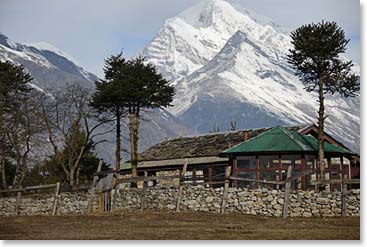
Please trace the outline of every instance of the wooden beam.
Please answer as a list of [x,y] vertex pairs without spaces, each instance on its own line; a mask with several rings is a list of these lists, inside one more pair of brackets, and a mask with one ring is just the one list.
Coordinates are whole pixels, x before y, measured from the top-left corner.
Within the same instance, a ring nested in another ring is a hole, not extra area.
[[[143,185],[143,189],[141,199],[141,210],[143,210],[145,206],[146,191],[148,187],[148,181],[144,181]],[[147,177],[148,176],[148,172],[146,171],[144,171],[144,177]]]
[[342,184],[342,209],[341,216],[344,217],[347,215],[347,207],[346,203],[347,193],[347,184],[343,182],[347,179],[347,175],[344,175],[344,179]]
[[281,155],[279,155],[278,160],[278,167],[279,171],[278,178],[279,176],[279,181],[282,181],[282,160]]
[[[306,167],[305,155],[303,153],[301,156],[301,167],[302,171],[306,171],[307,168]],[[306,190],[306,176],[302,176],[301,179],[302,186],[302,190]]]
[[291,185],[291,179],[290,179],[292,175],[292,166],[290,165],[289,167],[288,165],[287,178],[285,186],[284,199],[283,209],[283,213],[282,215],[283,219],[285,219],[287,218],[288,210],[289,201]]
[[60,192],[60,184],[59,181],[56,185],[54,199],[54,201],[52,213],[53,216],[56,215],[57,209],[58,200]]
[[227,166],[226,169],[225,176],[226,178],[224,187],[222,203],[221,208],[221,213],[225,213],[227,200],[229,187],[231,171],[231,166]]
[[238,181],[236,180],[241,181],[254,182],[258,183],[271,184],[280,185],[285,184],[285,181],[281,182],[282,181],[272,181],[264,180],[252,179],[239,177],[231,176],[228,178],[231,180]]
[[341,183],[350,184],[360,184],[360,179],[328,179],[330,180],[325,180],[313,181],[309,182],[313,185],[326,184],[343,184]]
[[28,190],[32,190],[43,189],[52,188],[56,187],[56,184],[50,184],[48,185],[33,186],[25,187],[26,188],[12,189],[0,190],[0,193],[17,192],[23,192]]
[[[93,180],[90,195],[88,199],[87,213],[91,213],[93,208],[93,204],[95,191],[95,187],[96,187],[99,176],[97,175],[96,174],[93,178]],[[97,168],[97,172],[98,174],[101,170],[102,166],[102,160],[100,160]]]
[[[259,180],[259,156],[256,156],[256,180]],[[259,184],[260,183],[256,182],[256,188],[259,189]]]
[[170,175],[168,176],[155,176],[139,177],[121,178],[117,180],[118,184],[123,183],[137,182],[141,181],[145,181],[162,180],[169,180],[175,178],[181,178],[181,175]]
[[21,201],[21,191],[19,191],[17,192],[16,203],[14,213],[16,216],[19,215],[19,208]]
[[[234,157],[234,159],[232,159],[232,166],[233,170],[232,168],[233,172],[232,173],[235,178],[237,175],[237,161]],[[234,180],[233,183],[233,187],[236,188],[237,188],[238,184],[237,185],[237,180]]]
[[[182,198],[183,186],[184,186],[183,184],[183,180],[182,182],[180,178],[180,182],[179,184],[177,200],[176,207],[176,212],[179,212],[180,210],[180,206]],[[183,177],[185,176],[187,169],[188,162],[186,159],[185,165],[184,163],[181,175]]]
[[208,167],[208,174],[209,180],[208,180],[211,188],[212,186],[211,182],[213,182],[212,178],[213,174],[213,168],[212,167]]

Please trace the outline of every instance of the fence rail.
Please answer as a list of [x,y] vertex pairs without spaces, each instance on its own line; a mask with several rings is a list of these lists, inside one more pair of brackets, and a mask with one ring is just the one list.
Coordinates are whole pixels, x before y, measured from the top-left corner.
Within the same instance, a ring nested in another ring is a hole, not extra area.
[[12,189],[0,190],[0,193],[8,193],[15,192],[17,193],[16,198],[16,204],[14,210],[14,215],[19,215],[19,210],[21,203],[21,196],[22,192],[36,190],[42,189],[46,189],[55,188],[54,199],[54,200],[51,213],[49,214],[54,215],[56,215],[57,211],[58,198],[60,193],[60,183],[55,183],[57,184],[52,184],[35,186],[31,186],[22,188]]

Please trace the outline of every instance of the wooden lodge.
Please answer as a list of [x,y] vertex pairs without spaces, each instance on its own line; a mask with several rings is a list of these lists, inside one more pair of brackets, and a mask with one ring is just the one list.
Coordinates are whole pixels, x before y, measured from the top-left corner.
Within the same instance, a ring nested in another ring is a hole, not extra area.
[[[147,149],[139,155],[138,173],[142,176],[146,175],[150,176],[172,174],[178,175],[182,171],[183,165],[187,162],[187,170],[186,175],[196,178],[192,183],[200,183],[199,177],[206,177],[213,178],[209,186],[216,186],[215,178],[223,175],[227,166],[232,166],[232,175],[258,180],[285,181],[287,168],[291,165],[295,174],[299,174],[308,171],[314,171],[308,175],[294,181],[292,185],[293,189],[307,189],[316,187],[310,185],[310,181],[318,180],[320,176],[320,169],[317,163],[317,126],[313,125],[296,126],[265,128],[241,130],[182,137],[166,140]],[[326,168],[325,179],[339,179],[346,175],[350,178],[359,178],[359,155],[353,152],[331,136],[325,132],[325,160]],[[279,185],[266,185],[255,182],[233,181],[232,186],[259,188],[265,186],[275,188]],[[122,167],[120,174],[130,174],[131,165],[127,161]],[[341,185],[330,185],[328,189],[339,189]],[[159,180],[149,185],[153,186],[157,183],[165,184]],[[224,183],[218,182],[219,187]]]

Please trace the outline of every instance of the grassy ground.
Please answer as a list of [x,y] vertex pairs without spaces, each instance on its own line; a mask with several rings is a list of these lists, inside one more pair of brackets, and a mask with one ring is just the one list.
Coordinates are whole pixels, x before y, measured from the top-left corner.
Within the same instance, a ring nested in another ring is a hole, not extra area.
[[297,218],[284,220],[276,218],[268,218],[238,214],[227,214],[223,215],[207,213],[180,213],[149,211],[142,212],[125,212],[113,215],[65,216],[34,216],[0,217],[0,239],[210,239],[336,239],[360,239],[360,217],[336,218]]

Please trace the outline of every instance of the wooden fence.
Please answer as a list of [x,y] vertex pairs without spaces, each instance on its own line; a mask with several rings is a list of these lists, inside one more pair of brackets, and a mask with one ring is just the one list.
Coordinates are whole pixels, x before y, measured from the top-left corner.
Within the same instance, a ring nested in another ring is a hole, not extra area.
[[[117,179],[117,184],[144,182],[142,193],[142,198],[141,209],[144,209],[145,193],[148,181],[179,179],[179,183],[176,206],[176,212],[179,212],[182,199],[183,186],[188,182],[194,182],[198,185],[198,181],[204,181],[201,183],[210,184],[224,184],[223,196],[221,206],[221,213],[225,213],[227,204],[229,187],[231,181],[241,181],[284,186],[284,201],[282,215],[285,220],[288,214],[289,199],[292,181],[296,180],[313,173],[313,170],[308,170],[296,175],[292,175],[292,166],[288,166],[287,175],[286,180],[280,181],[272,181],[246,178],[238,176],[231,176],[231,166],[227,167],[225,172],[214,177],[196,176],[185,176],[187,169],[187,162],[183,166],[183,167],[180,175],[154,176],[147,176],[146,172],[144,176],[124,178]],[[337,180],[333,179],[332,180],[312,181],[311,185],[322,184],[342,184],[342,216],[346,216],[346,200],[347,184],[360,184],[360,179],[349,179],[345,178]],[[100,206],[102,212],[106,212],[106,208],[108,211],[112,208],[106,205],[104,201],[106,201],[106,194],[111,195],[111,189],[100,192]],[[114,205],[115,194],[111,202]]]
[[[146,171],[143,176],[116,179],[117,184],[144,182],[144,184],[142,192],[141,209],[144,209],[145,205],[145,196],[149,181],[179,179],[179,184],[176,202],[176,211],[179,212],[182,199],[182,194],[184,186],[189,182],[195,182],[197,185],[199,180],[206,184],[223,184],[224,188],[221,206],[221,213],[225,213],[227,204],[229,188],[231,181],[242,181],[251,183],[252,182],[275,185],[284,186],[284,201],[282,215],[284,219],[287,218],[290,192],[292,181],[314,173],[314,171],[310,170],[297,175],[292,175],[292,166],[288,166],[287,177],[285,181],[272,181],[246,178],[237,176],[231,176],[231,166],[227,166],[225,173],[217,175],[213,177],[197,176],[185,176],[187,169],[187,161],[183,166],[182,171],[180,175],[154,176],[148,176]],[[99,195],[99,201],[98,205],[100,212],[109,212],[114,208],[116,196],[112,187],[103,189],[97,190],[96,186],[100,175],[104,175],[107,173],[101,173],[102,162],[100,162],[91,187],[85,187],[84,190],[90,189],[88,200],[87,212],[90,213],[92,212],[94,197],[97,191]],[[55,188],[54,199],[51,215],[56,215],[58,200],[60,192],[60,183],[46,185],[34,186],[16,189],[0,190],[0,193],[17,193],[14,215],[19,215],[19,207],[21,199],[21,193],[27,191],[36,191],[42,189],[46,189]],[[342,179],[336,179],[316,181],[311,181],[311,185],[324,184],[342,184],[342,216],[346,216],[346,202],[347,184],[360,184],[360,179],[347,179],[346,176]]]
[[43,189],[48,189],[55,188],[54,199],[52,210],[50,214],[52,215],[56,215],[57,207],[60,191],[60,183],[55,183],[57,184],[52,184],[36,186],[31,186],[22,188],[12,189],[0,190],[0,194],[5,193],[15,193],[16,191],[16,203],[14,211],[14,215],[19,215],[19,207],[20,205],[22,192],[31,191],[37,191]]

